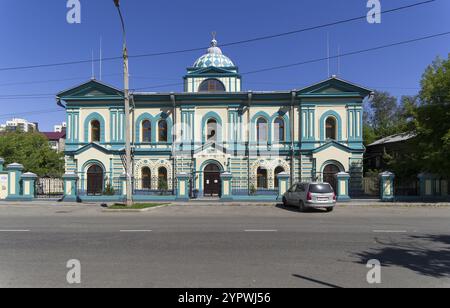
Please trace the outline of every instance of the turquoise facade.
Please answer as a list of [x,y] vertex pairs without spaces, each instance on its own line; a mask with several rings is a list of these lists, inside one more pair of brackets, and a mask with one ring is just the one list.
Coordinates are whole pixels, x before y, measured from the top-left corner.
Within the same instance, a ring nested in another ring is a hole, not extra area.
[[[257,199],[268,200],[278,198],[277,174],[283,172],[289,175],[289,185],[297,181],[320,181],[330,176],[329,171],[349,173],[348,196],[361,191],[363,152],[362,125],[363,101],[372,91],[334,76],[310,86],[292,91],[261,92],[245,91],[242,87],[242,77],[236,64],[223,54],[217,42],[213,41],[206,54],[200,57],[184,76],[184,92],[154,93],[132,92],[131,128],[129,132],[132,141],[134,189],[137,199],[175,198],[179,193],[177,175],[186,174],[187,199],[196,191],[201,199],[216,181],[210,170],[231,174],[230,186],[231,196],[223,196],[228,199],[239,200]],[[91,80],[83,84],[58,94],[57,99],[67,112],[66,172],[78,176],[77,193],[85,199],[106,198],[100,194],[110,185],[114,188],[115,194],[112,198],[122,198],[122,183],[125,128],[124,99],[122,90],[95,80]],[[92,140],[92,123],[96,119],[100,124],[100,142]],[[219,176],[219,185],[215,189],[223,191],[223,179]],[[150,125],[144,133],[144,121],[149,121]],[[328,119],[335,119],[331,128]],[[152,136],[143,140],[143,133]]]

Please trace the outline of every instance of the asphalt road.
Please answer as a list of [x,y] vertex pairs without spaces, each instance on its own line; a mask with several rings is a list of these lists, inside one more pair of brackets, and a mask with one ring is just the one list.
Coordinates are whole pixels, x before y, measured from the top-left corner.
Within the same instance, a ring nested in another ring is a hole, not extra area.
[[[81,284],[74,287],[175,287],[186,288],[209,287],[241,288],[252,287],[450,287],[450,207],[431,208],[411,207],[394,208],[345,205],[330,214],[321,212],[299,213],[295,209],[255,206],[172,206],[143,213],[102,213],[97,206],[9,206],[0,204],[0,287],[73,287],[66,282],[67,260],[76,259],[81,262]],[[381,262],[381,284],[371,285],[367,283],[367,260],[376,259]]]

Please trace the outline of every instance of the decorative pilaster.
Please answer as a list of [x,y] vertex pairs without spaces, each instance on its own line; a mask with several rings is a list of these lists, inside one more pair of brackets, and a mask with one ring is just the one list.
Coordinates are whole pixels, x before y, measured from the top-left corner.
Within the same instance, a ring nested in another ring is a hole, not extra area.
[[35,182],[37,178],[37,175],[33,173],[26,173],[21,176],[21,178],[23,187],[23,191],[21,199],[25,201],[31,201],[34,199],[35,193]]
[[22,196],[21,195],[21,180],[22,172],[24,168],[22,164],[14,163],[7,166],[8,176],[8,196],[5,200],[20,200]]
[[228,172],[226,172],[221,174],[221,182],[222,187],[221,192],[222,190],[221,200],[224,201],[231,201],[232,199],[232,174]]
[[189,201],[189,175],[186,173],[179,173],[177,176],[177,201]]
[[289,183],[290,175],[286,172],[282,172],[277,175],[278,187],[278,199],[280,202],[283,198],[283,195],[288,191],[289,187]]
[[380,179],[380,199],[384,202],[393,202],[395,198],[394,187],[394,182],[395,176],[393,173],[389,172],[384,172],[379,175]]
[[77,190],[77,183],[79,179],[79,177],[74,173],[67,173],[63,176],[64,186],[64,201],[67,202],[76,202],[78,197]]
[[349,174],[345,172],[341,172],[336,175],[337,183],[337,192],[336,190],[337,201],[348,201],[351,199],[349,195],[349,184],[350,174]]

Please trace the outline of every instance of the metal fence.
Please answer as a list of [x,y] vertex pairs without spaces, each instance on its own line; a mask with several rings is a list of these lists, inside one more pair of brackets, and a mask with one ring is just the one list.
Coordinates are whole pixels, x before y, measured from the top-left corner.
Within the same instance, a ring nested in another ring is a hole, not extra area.
[[368,177],[364,177],[362,180],[363,191],[364,195],[371,196],[379,196],[380,194],[380,180],[378,176],[372,176]]
[[63,179],[59,178],[48,178],[44,177],[42,178],[38,178],[35,183],[35,197],[39,199],[61,199],[64,195],[64,183]]
[[397,196],[420,196],[420,181],[416,178],[397,178],[394,180],[395,194]]
[[[267,196],[268,195],[278,195],[278,188],[272,188],[274,189],[267,188],[257,187],[257,184],[255,183],[250,182],[250,186],[249,187],[249,182],[247,177],[233,177],[232,180],[232,195],[235,196],[261,195]],[[267,179],[264,183],[268,183]]]

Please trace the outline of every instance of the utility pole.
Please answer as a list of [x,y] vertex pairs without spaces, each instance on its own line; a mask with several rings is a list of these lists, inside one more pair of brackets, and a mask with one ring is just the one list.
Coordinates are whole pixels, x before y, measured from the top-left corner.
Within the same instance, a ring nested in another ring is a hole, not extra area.
[[122,26],[123,36],[123,48],[124,70],[124,105],[125,119],[125,131],[126,129],[125,138],[125,162],[126,184],[126,206],[132,206],[133,202],[132,197],[132,181],[131,158],[131,153],[130,130],[130,108],[129,85],[129,68],[128,61],[129,63],[128,54],[126,40],[126,36],[125,25],[123,17],[120,9],[120,5],[119,0],[113,0],[116,7],[118,11]]

